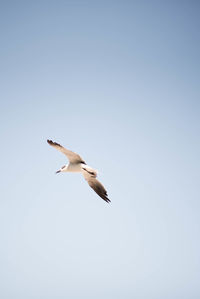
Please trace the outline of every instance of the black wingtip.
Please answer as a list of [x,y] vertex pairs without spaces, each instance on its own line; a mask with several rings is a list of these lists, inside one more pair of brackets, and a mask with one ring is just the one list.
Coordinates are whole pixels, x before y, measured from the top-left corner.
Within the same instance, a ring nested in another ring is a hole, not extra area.
[[47,140],[47,143],[50,145],[57,146],[61,147],[61,145],[57,143],[52,141],[53,140]]
[[104,196],[103,197],[101,196],[105,202],[106,201],[108,203],[112,202],[111,201],[108,197]]

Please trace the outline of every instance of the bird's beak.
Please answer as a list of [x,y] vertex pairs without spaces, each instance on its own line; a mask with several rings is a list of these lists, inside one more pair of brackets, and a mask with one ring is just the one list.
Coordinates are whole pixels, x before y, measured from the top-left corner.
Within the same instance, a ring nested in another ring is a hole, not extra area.
[[57,170],[59,171],[56,171],[56,174],[61,172],[61,170]]

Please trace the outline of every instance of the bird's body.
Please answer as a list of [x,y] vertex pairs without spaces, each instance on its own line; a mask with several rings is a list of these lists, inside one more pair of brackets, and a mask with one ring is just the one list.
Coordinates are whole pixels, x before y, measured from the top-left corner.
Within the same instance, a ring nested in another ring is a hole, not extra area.
[[66,165],[60,168],[57,172],[57,173],[62,172],[69,172],[82,173],[84,169],[85,170],[91,172],[92,174],[96,173],[96,170],[93,169],[89,166],[84,163],[80,162],[81,163],[69,163]]
[[82,168],[82,163],[70,163],[62,167],[59,172],[74,172],[78,173],[76,172],[81,172]]
[[56,173],[65,172],[67,172],[82,173],[89,185],[99,196],[107,202],[111,202],[110,201],[107,196],[107,192],[102,184],[96,179],[97,175],[97,171],[92,168],[86,164],[86,162],[77,154],[65,148],[59,144],[54,142],[50,140],[47,140],[48,144],[54,147],[61,152],[66,155],[69,160],[68,164],[60,168]]
[[67,166],[66,171],[69,172],[81,172],[82,170],[82,163],[74,164],[76,163],[69,163]]

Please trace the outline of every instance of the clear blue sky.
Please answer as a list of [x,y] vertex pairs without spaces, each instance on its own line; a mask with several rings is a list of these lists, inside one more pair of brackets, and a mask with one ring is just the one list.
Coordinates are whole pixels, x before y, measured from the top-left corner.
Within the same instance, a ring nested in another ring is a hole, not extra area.
[[[1,167],[0,177],[1,187],[0,212],[0,299],[52,299],[56,298],[89,299],[133,299],[195,299],[200,298],[200,242],[199,238],[200,220],[200,158],[200,91],[200,6],[199,1],[0,1],[1,60],[0,73],[0,107]],[[107,188],[111,204],[106,203],[98,197],[79,174],[54,174],[66,161],[65,156],[50,147],[45,141],[48,137],[79,153],[89,165],[99,170],[99,179]]]

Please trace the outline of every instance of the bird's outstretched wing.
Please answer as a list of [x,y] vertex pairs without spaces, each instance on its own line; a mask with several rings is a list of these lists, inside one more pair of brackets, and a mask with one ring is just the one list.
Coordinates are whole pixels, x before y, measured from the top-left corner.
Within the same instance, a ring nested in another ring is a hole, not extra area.
[[81,156],[65,148],[59,144],[55,142],[54,142],[51,140],[47,140],[48,144],[55,148],[59,151],[66,155],[68,159],[71,163],[81,163],[86,164],[84,160],[80,157]]
[[107,192],[103,185],[96,179],[96,175],[97,175],[95,171],[94,172],[88,171],[88,169],[84,167],[82,167],[83,171],[82,172],[84,177],[88,183],[91,188],[103,199],[107,202],[109,203],[110,201],[108,197]]

